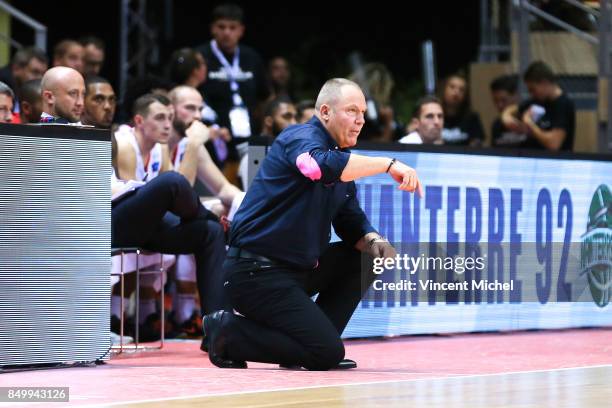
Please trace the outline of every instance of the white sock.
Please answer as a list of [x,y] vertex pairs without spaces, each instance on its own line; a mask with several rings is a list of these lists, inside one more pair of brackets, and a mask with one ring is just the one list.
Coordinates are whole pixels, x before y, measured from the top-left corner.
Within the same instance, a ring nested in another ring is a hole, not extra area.
[[175,300],[174,304],[175,318],[177,319],[177,323],[182,323],[189,319],[192,315],[195,308],[195,294],[189,294],[177,293],[174,298]]
[[128,299],[124,297],[123,307],[123,311],[121,309],[121,296],[117,295],[112,295],[111,298],[111,314],[117,317],[117,318],[121,318],[122,312],[125,312],[126,309],[128,305]]
[[143,325],[145,321],[148,316],[155,313],[156,311],[156,303],[155,299],[146,299],[142,300],[141,298],[139,306],[139,323]]

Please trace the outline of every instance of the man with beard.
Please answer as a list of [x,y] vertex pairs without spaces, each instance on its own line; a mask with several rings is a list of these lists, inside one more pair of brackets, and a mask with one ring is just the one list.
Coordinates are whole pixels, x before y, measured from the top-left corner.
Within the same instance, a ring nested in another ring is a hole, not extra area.
[[444,115],[440,100],[433,96],[425,96],[417,102],[413,115],[414,125],[416,129],[412,132],[400,139],[399,142],[405,144],[444,144],[441,133],[444,126]]
[[[264,114],[261,138],[268,140],[270,144],[283,130],[289,126],[297,123],[297,114],[295,106],[287,98],[277,98],[267,104]],[[248,153],[241,158],[238,174],[245,191],[248,185]]]
[[23,83],[20,89],[20,121],[22,124],[35,123],[39,123],[42,112],[41,80],[42,79],[33,79]]
[[241,191],[235,186],[230,183],[215,165],[203,144],[208,140],[210,134],[209,130],[200,120],[204,104],[200,93],[193,87],[183,85],[174,88],[168,95],[174,108],[175,115],[168,145],[174,169],[184,175],[193,185],[197,179],[203,183],[213,195],[218,198],[228,211],[237,197],[241,197]]
[[[193,186],[197,178],[220,202],[220,206],[209,201],[204,203],[212,212],[218,215],[226,215],[232,208],[237,208],[244,195],[240,190],[229,182],[215,164],[204,145],[210,135],[209,129],[200,121],[204,104],[200,93],[196,88],[181,84],[170,91],[169,96],[175,114],[168,144],[174,170],[182,174]],[[195,259],[190,255],[178,255],[175,275],[176,281],[176,294],[173,298],[173,320],[180,329],[183,335],[189,337],[201,335],[201,318],[195,307],[196,276]]]
[[84,105],[85,86],[83,78],[79,72],[72,68],[61,66],[49,69],[44,75],[41,84],[42,106],[43,111],[40,120],[41,123],[51,123],[81,125],[80,121]]
[[82,120],[83,124],[108,129],[111,127],[116,108],[116,96],[112,86],[108,80],[98,76],[88,76],[86,80],[86,92],[84,110]]

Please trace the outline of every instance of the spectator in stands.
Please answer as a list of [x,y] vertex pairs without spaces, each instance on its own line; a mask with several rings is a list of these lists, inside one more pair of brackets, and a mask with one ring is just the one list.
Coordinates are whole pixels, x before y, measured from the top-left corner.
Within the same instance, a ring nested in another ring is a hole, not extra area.
[[403,135],[403,131],[402,127],[395,118],[394,108],[391,105],[391,96],[395,83],[392,75],[388,68],[382,63],[368,63],[362,66],[355,66],[355,70],[349,78],[357,83],[365,90],[367,99],[368,109],[366,113],[366,122],[360,134],[360,139],[364,140],[380,142],[390,142],[398,139]]
[[[198,88],[206,81],[207,67],[205,60],[201,53],[191,48],[183,48],[176,51],[172,54],[168,68],[168,75],[173,84],[178,85],[185,85],[191,87]],[[231,139],[231,135],[228,129],[217,124],[218,115],[209,105],[205,105],[201,111],[201,120],[209,126],[209,137],[206,143],[206,147],[217,166],[220,166],[227,156],[227,144]]]
[[83,48],[83,73],[85,76],[90,75],[99,75],[105,60],[105,45],[104,41],[97,37],[93,36],[87,36],[81,38],[79,41]]
[[83,77],[79,72],[72,68],[61,66],[50,68],[44,75],[41,82],[42,107],[43,111],[41,115],[40,121],[44,123],[55,123],[81,125],[80,121],[83,110],[84,104],[85,87]]
[[507,128],[516,131],[520,131],[526,126],[528,137],[524,147],[529,148],[544,149],[552,151],[572,151],[574,142],[575,126],[575,109],[574,104],[563,91],[556,81],[555,75],[550,67],[541,61],[536,61],[531,64],[524,73],[523,78],[531,98],[518,105],[511,105],[502,113],[502,121]]
[[502,121],[501,116],[505,109],[512,105],[517,105],[519,98],[517,88],[517,80],[516,76],[510,75],[503,75],[493,80],[490,85],[490,90],[494,105],[500,115],[500,117],[496,118],[492,124],[491,130],[492,136],[492,145],[495,147],[523,147],[527,140],[527,129],[525,125],[516,121],[515,129],[521,129],[521,131],[515,131],[505,126]]
[[41,79],[48,67],[48,61],[47,57],[43,51],[35,47],[26,47],[17,51],[14,55],[10,64],[0,69],[0,81],[4,82],[12,89],[19,89],[24,82],[34,79]]
[[229,147],[230,158],[236,160],[246,152],[248,138],[259,130],[257,111],[268,97],[268,87],[266,82],[264,65],[258,53],[251,48],[238,43],[244,34],[244,14],[242,9],[234,4],[221,4],[214,9],[212,15],[211,33],[213,38],[210,43],[201,46],[196,49],[202,53],[208,65],[207,79],[200,89],[201,93],[206,96],[206,101],[219,116],[218,121],[219,125],[230,129],[233,139]]
[[116,107],[116,96],[112,86],[109,81],[104,78],[97,76],[88,76],[85,81],[86,87],[84,110],[82,117],[82,124],[94,126],[99,128],[110,129],[114,118]]
[[296,106],[296,117],[297,123],[301,124],[305,123],[312,118],[315,114],[315,100],[303,100],[298,102]]
[[35,123],[39,123],[42,112],[41,79],[33,79],[23,83],[20,90],[20,121],[22,124]]
[[294,100],[291,88],[291,72],[288,60],[281,56],[276,56],[269,60],[267,75],[270,88],[270,100],[278,99],[282,98],[290,101]]
[[409,144],[444,144],[441,133],[444,126],[444,115],[441,102],[437,97],[431,96],[426,96],[418,100],[412,116],[415,120],[416,129],[399,140],[400,143]]
[[6,84],[4,82],[0,82],[0,123],[12,123],[13,115],[14,102],[15,96],[13,90]]
[[13,119],[14,124],[20,122],[20,115],[21,109],[20,104],[21,96],[20,92],[23,84],[27,81],[35,79],[41,79],[48,67],[48,60],[46,54],[41,50],[35,47],[26,47],[17,51],[14,55],[10,64],[0,69],[0,80],[8,85],[11,89],[15,91],[16,95]]
[[168,76],[171,82],[175,85],[185,85],[197,88],[205,82],[207,73],[207,65],[201,53],[191,48],[181,48],[181,49],[174,51],[170,58],[170,61],[168,65]]
[[55,46],[53,56],[53,66],[63,66],[73,68],[82,74],[84,66],[83,62],[84,54],[84,47],[78,42],[71,39],[66,39],[61,41]]
[[442,137],[446,145],[458,145],[481,146],[484,138],[484,130],[478,113],[472,111],[470,107],[467,81],[464,76],[457,74],[452,74],[445,79],[442,84],[440,97],[444,114],[444,127],[442,131]]
[[[223,229],[216,216],[198,205],[197,222],[186,224],[176,217],[166,215],[168,201],[164,200],[159,203],[154,198],[139,206],[140,210],[146,212],[139,219],[155,214],[161,221],[147,226],[148,221],[137,222],[132,231],[125,229],[124,234],[117,244],[123,246],[135,245],[163,253],[186,254],[195,254],[197,283],[200,296],[201,309],[204,313],[219,308],[225,309],[227,302],[225,296],[221,274],[221,264],[225,255],[225,237]],[[167,146],[173,121],[173,112],[169,99],[160,95],[146,94],[137,99],[134,105],[133,129],[123,124],[116,133],[118,157],[117,163],[119,180],[146,180],[147,184],[155,181],[157,177],[169,177],[164,174],[172,169]],[[143,328],[154,326],[155,321],[159,318],[151,304]],[[121,223],[128,225],[133,222],[127,214]],[[152,285],[145,291],[152,295]],[[190,197],[197,197],[194,192],[189,192]],[[113,212],[113,227],[116,222]],[[180,182],[188,186],[188,182]],[[186,192],[188,187],[182,187]]]
[[[297,123],[296,118],[296,108],[288,99],[281,98],[270,101],[267,105],[264,114],[261,138],[266,139],[271,144],[278,135],[286,128]],[[238,174],[243,186],[246,187],[248,180],[248,152],[241,158]]]

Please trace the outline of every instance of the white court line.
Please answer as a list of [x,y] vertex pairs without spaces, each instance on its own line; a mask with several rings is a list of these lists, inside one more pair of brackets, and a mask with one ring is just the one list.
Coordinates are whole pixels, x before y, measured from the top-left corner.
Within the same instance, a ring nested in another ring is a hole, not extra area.
[[[227,396],[232,396],[246,394],[302,390],[348,386],[371,385],[390,383],[400,383],[424,381],[432,381],[462,379],[508,375],[555,372],[584,369],[612,367],[612,364],[590,366],[570,367],[554,369],[547,369],[496,373],[465,375],[455,375],[451,374],[445,377],[436,377],[396,380],[388,380],[365,382],[342,383],[326,385],[307,386],[243,391],[228,392],[204,394],[198,394],[189,396],[158,398],[159,399],[137,400],[89,405],[83,405],[83,407],[96,407],[111,406],[168,401],[176,401],[199,398]],[[216,368],[200,368],[206,370]],[[191,369],[199,369],[197,368],[188,368]]]

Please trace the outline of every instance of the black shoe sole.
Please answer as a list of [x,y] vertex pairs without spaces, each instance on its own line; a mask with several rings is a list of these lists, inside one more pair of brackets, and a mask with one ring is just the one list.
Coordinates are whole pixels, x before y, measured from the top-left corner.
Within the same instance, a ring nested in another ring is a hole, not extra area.
[[[217,336],[210,335],[210,343],[207,348],[209,360],[216,366],[220,368],[245,369],[248,368],[246,361],[236,361],[222,358],[217,354],[214,343],[218,341]],[[211,326],[211,322],[214,318],[210,315],[204,316],[203,325],[205,336],[205,340],[209,338],[208,334],[212,333]],[[219,325],[224,315],[219,316],[219,322],[215,322],[212,324],[218,323]],[[201,345],[205,344],[204,339]],[[224,313],[226,312],[219,312]]]

